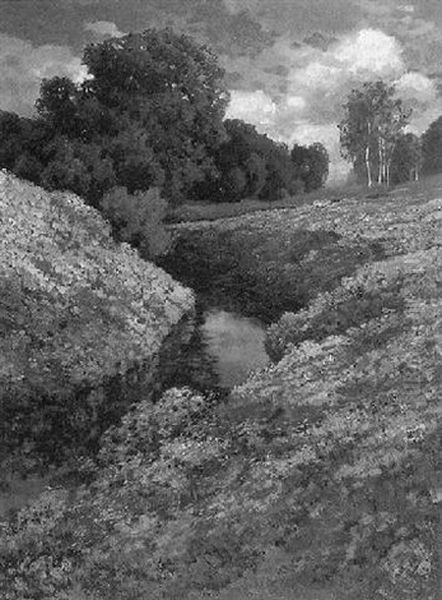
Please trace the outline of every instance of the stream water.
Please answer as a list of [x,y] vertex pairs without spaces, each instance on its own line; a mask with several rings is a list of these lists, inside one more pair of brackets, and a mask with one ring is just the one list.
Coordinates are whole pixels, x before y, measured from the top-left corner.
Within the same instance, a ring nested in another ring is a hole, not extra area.
[[260,321],[234,312],[212,306],[205,306],[198,304],[195,317],[191,322],[183,321],[173,336],[171,344],[166,343],[160,357],[161,388],[165,389],[175,386],[189,386],[201,391],[228,390],[244,381],[251,370],[262,368],[270,361],[264,347],[265,327]]
[[[160,376],[158,395],[163,390],[173,386],[189,386],[203,392],[217,391],[223,393],[244,381],[251,370],[262,368],[270,361],[264,347],[265,327],[261,322],[234,312],[221,309],[213,306],[205,307],[198,305],[194,319],[183,321],[166,344],[160,354],[159,366]],[[47,486],[49,478],[32,475],[25,480],[15,476],[7,481],[0,482],[0,522],[9,511],[19,509],[40,495]]]
[[263,324],[257,320],[233,312],[212,308],[204,312],[204,319],[201,325],[201,334],[205,344],[205,350],[214,360],[214,364],[219,383],[222,388],[230,388],[244,381],[251,370],[265,367],[270,360],[264,348],[265,332]]

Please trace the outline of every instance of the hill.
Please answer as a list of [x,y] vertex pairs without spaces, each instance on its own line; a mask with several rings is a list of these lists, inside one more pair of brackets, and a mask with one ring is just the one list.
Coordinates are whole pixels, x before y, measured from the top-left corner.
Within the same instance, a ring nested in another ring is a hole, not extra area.
[[25,451],[29,469],[36,455],[56,456],[66,451],[67,440],[75,438],[75,447],[93,444],[102,428],[127,408],[130,398],[148,389],[149,383],[146,373],[152,374],[151,364],[166,335],[193,303],[192,294],[155,266],[142,260],[128,245],[114,243],[109,226],[98,213],[73,194],[46,192],[3,171],[0,175],[0,354],[1,358],[0,387],[1,458],[11,460],[11,451]]
[[[103,436],[96,463],[84,466],[90,482],[73,496],[63,489],[49,491],[7,525],[0,550],[0,558],[8,567],[0,576],[0,585],[9,600],[50,597],[55,600],[204,599],[235,600],[438,600],[441,588],[442,414],[442,201],[439,189],[423,190],[414,187],[389,196],[256,214],[219,222],[178,227],[177,249],[187,249],[180,267],[200,265],[208,272],[212,264],[215,284],[230,283],[241,273],[244,293],[271,299],[273,282],[283,281],[274,293],[301,286],[305,295],[275,300],[272,313],[281,317],[269,328],[267,344],[275,363],[253,374],[225,400],[200,395],[187,389],[167,391],[159,403],[141,402]],[[223,243],[228,242],[228,262],[224,262]]]

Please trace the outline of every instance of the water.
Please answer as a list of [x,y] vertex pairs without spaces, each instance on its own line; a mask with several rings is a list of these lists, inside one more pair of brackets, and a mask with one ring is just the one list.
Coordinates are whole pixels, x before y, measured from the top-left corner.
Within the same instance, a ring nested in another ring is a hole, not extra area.
[[221,387],[230,388],[244,381],[251,370],[265,367],[270,360],[264,348],[265,332],[263,324],[255,319],[245,317],[233,312],[213,308],[203,313],[203,322],[200,326],[203,340],[205,341],[206,351],[214,361],[214,366]]
[[[157,398],[161,395],[161,391],[173,386],[182,386],[186,385],[205,393],[216,391],[225,394],[234,386],[244,381],[251,370],[262,368],[268,364],[269,358],[264,349],[265,326],[256,319],[245,317],[237,313],[213,307],[208,308],[199,306],[194,319],[184,319],[178,328],[165,343],[160,354],[158,367],[160,379]],[[18,510],[38,497],[50,482],[50,477],[31,476],[24,479],[12,476],[0,486],[0,523],[12,511]]]
[[270,360],[264,348],[265,326],[259,320],[243,316],[238,313],[209,305],[199,304],[193,319],[184,319],[163,346],[159,360],[160,390],[176,387],[188,386],[204,393],[219,391],[225,394],[234,386],[244,382],[250,371],[266,366]]

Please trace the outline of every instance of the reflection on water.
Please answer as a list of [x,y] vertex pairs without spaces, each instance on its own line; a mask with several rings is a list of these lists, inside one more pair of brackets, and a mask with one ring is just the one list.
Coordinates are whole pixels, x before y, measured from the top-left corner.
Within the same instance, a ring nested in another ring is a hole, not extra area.
[[161,379],[160,386],[162,390],[172,387],[188,386],[203,392],[229,389],[245,380],[250,370],[267,366],[269,359],[264,348],[265,329],[263,324],[258,320],[242,316],[237,313],[215,308],[206,308],[198,306],[194,319],[182,321],[171,337],[163,346],[160,356],[159,370]]
[[[206,310],[199,306],[194,318],[184,319],[163,345],[158,358],[158,382],[153,385],[157,388],[153,395],[158,399],[163,391],[171,387],[189,386],[204,393],[216,392],[226,396],[229,389],[245,380],[250,370],[261,368],[268,364],[269,360],[264,348],[265,329],[259,321],[235,313],[213,308]],[[31,476],[24,480],[19,477],[12,477],[7,481],[0,482],[0,523],[10,511],[18,510],[39,496],[51,479]]]
[[267,366],[269,359],[264,347],[265,329],[259,321],[239,315],[235,313],[217,309],[210,309],[203,314],[204,319],[201,328],[202,336],[206,344],[206,351],[215,361],[215,369],[219,379],[220,387],[229,388],[244,381],[250,371]]

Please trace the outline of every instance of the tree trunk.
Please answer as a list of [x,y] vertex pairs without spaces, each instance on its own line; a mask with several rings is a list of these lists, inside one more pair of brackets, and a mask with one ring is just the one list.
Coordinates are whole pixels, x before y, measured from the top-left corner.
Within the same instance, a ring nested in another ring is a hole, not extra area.
[[378,136],[378,184],[382,184],[383,174],[383,161],[382,142],[382,138]]
[[367,122],[367,139],[365,153],[365,162],[367,173],[367,182],[369,189],[373,184],[371,166],[370,162],[371,156],[370,150],[371,134],[371,125],[369,119]]
[[367,173],[367,181],[369,189],[373,185],[371,169],[370,158],[370,151],[369,142],[366,147],[365,154],[365,161]]

